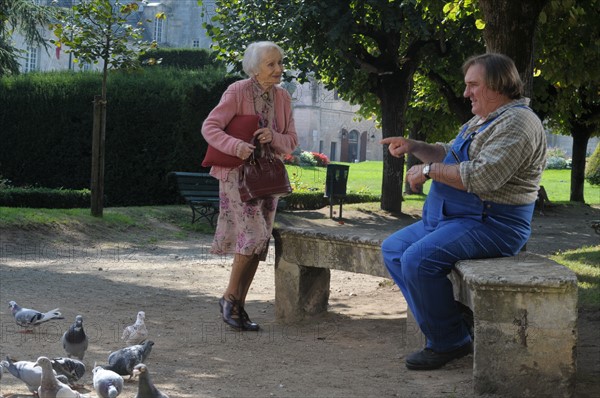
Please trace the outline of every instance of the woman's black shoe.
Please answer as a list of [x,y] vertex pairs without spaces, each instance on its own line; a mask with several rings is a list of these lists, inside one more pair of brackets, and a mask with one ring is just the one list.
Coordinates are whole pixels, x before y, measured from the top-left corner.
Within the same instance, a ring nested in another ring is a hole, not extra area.
[[244,330],[251,331],[258,331],[260,328],[258,324],[256,323],[251,321],[247,313],[243,307],[240,307],[240,311],[242,326]]
[[240,313],[239,309],[240,307],[236,299],[231,302],[222,297],[219,301],[220,309],[222,316],[223,321],[234,329],[239,330],[243,329],[241,322],[241,318],[239,314]]

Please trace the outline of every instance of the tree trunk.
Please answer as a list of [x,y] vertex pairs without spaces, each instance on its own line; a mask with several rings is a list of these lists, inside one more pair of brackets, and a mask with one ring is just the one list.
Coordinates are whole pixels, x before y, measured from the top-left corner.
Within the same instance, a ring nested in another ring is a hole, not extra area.
[[95,96],[94,101],[93,133],[92,142],[92,163],[91,186],[91,212],[92,216],[99,217],[103,217],[104,178],[105,139],[106,113],[106,101],[100,96]]
[[[405,122],[404,117],[412,88],[412,82],[418,61],[414,58],[405,63],[401,71],[380,76],[378,95],[381,101],[382,127],[383,138],[398,136],[403,136],[405,128]],[[383,170],[381,204],[381,209],[396,214],[401,213],[404,166],[404,157],[398,158],[391,156],[386,145],[383,149]]]
[[572,163],[571,176],[570,197],[570,201],[572,201],[584,203],[584,188],[585,176],[586,154],[588,142],[594,130],[593,126],[580,123],[576,120],[572,120],[570,124],[572,127],[571,135],[573,139],[572,148]]
[[533,91],[534,34],[540,13],[549,0],[479,0],[479,5],[485,20],[484,38],[488,52],[495,52],[507,55],[514,61],[524,83],[525,95],[531,98]]

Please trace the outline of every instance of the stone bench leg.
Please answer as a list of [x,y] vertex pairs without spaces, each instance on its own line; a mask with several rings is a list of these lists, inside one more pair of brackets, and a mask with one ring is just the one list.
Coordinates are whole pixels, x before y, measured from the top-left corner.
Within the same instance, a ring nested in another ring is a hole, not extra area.
[[576,318],[577,289],[532,289],[528,291],[497,288],[477,290],[472,296],[475,320],[474,363],[474,391],[479,394],[500,394],[504,396],[543,397],[571,397],[574,391],[576,372],[576,343],[577,337]]
[[[450,275],[456,298],[474,311],[474,330],[475,334],[473,368],[475,394],[514,397],[572,397],[575,389],[577,328],[577,279],[570,270],[550,260],[534,255],[520,255],[515,257],[464,261],[458,263],[455,271]],[[409,310],[407,318],[407,349],[417,350],[423,347],[425,340]]]
[[283,257],[278,256],[275,266],[275,314],[277,319],[284,322],[294,322],[302,319],[306,317],[318,314],[327,311],[330,287],[330,270],[325,268],[307,267],[286,261]]

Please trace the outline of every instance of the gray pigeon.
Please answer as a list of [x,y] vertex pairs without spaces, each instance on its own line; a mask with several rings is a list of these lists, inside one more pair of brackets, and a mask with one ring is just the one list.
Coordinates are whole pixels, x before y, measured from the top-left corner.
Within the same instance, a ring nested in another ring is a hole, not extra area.
[[122,377],[113,371],[104,369],[100,365],[93,368],[93,385],[97,395],[101,398],[116,398],[123,390],[124,381]]
[[75,321],[63,335],[61,340],[64,348],[69,357],[69,358],[74,357],[78,358],[79,360],[83,360],[86,351],[88,347],[88,340],[83,327],[83,317],[80,315],[76,315]]
[[69,385],[73,386],[77,386],[76,382],[85,374],[86,368],[84,363],[78,360],[69,358],[58,357],[51,360],[52,366],[58,375],[64,375],[67,379]]
[[108,358],[108,365],[103,367],[104,369],[113,371],[120,375],[130,375],[130,380],[133,375],[133,370],[136,365],[144,362],[150,353],[154,344],[153,340],[148,340],[142,344],[126,347],[111,353]]
[[42,373],[41,384],[37,391],[38,397],[41,398],[81,398],[88,397],[88,395],[84,395],[74,390],[72,390],[70,386],[58,380],[55,375],[50,359],[44,356],[38,358],[35,364],[36,366],[41,367]]
[[[23,382],[27,387],[31,393],[36,394],[41,384],[42,372],[41,368],[35,366],[35,362],[25,361],[20,361],[14,362],[11,358],[7,356],[5,361],[1,361],[0,365],[11,373],[15,377]],[[67,378],[61,375],[61,379],[66,383]]]
[[138,311],[137,318],[135,323],[124,328],[121,339],[125,341],[127,345],[133,345],[140,344],[146,340],[148,336],[148,331],[144,322],[145,318],[145,311]]
[[55,319],[64,319],[60,313],[58,308],[44,313],[31,309],[21,307],[14,301],[10,301],[9,306],[15,319],[17,325],[26,328],[25,332],[31,332],[34,326],[38,326],[43,323]]
[[135,366],[134,369],[134,375],[139,375],[138,384],[138,391],[135,398],[169,398],[167,395],[158,390],[155,386],[152,381],[146,365],[142,363]]

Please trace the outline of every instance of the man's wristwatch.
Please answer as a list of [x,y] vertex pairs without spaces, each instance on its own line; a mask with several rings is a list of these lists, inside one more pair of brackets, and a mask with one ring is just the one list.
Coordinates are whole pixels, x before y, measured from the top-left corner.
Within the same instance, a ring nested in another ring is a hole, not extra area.
[[431,178],[429,174],[431,169],[431,164],[432,166],[433,162],[430,162],[430,163],[424,166],[422,170],[422,174],[427,178],[425,179],[429,179]]

